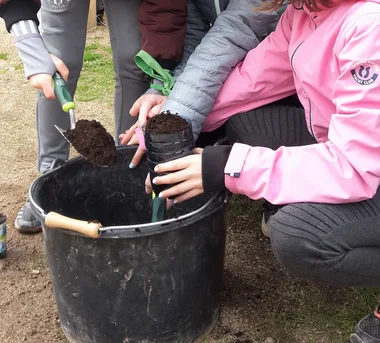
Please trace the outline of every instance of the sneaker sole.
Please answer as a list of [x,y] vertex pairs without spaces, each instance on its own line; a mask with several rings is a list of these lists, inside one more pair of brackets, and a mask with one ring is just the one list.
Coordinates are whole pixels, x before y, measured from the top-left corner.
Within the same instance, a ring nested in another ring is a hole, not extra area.
[[261,226],[261,230],[264,236],[268,238],[270,238],[270,230],[268,224],[266,223],[264,213],[262,216]]
[[351,334],[350,337],[350,343],[364,343],[364,341],[356,334]]
[[26,234],[33,234],[38,233],[42,231],[42,227],[41,226],[34,228],[29,228],[31,227],[26,228],[20,227],[17,225],[17,220],[16,218],[14,225],[16,229],[19,233]]

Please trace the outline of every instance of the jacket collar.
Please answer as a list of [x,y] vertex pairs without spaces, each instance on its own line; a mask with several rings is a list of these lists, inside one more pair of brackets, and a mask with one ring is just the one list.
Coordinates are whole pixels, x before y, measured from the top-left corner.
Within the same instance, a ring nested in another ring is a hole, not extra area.
[[312,20],[316,25],[317,26],[323,22],[325,18],[326,18],[338,8],[342,4],[343,0],[333,0],[334,2],[334,6],[332,7],[324,7],[317,11],[311,11],[303,2],[299,1],[293,4],[294,8],[298,10],[303,10]]

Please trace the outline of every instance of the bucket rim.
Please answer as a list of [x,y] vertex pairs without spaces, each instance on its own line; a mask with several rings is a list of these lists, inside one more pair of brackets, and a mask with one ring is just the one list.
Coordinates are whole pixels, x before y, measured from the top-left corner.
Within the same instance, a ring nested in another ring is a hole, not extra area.
[[[133,231],[146,229],[150,231],[155,229],[159,229],[163,227],[166,227],[170,224],[174,224],[186,220],[193,219],[197,215],[202,213],[210,209],[210,207],[218,198],[221,199],[218,207],[227,204],[230,197],[228,190],[224,190],[218,192],[211,197],[207,202],[197,209],[189,213],[177,217],[164,220],[158,222],[128,225],[106,226],[102,226],[99,230],[100,234],[113,231]],[[52,169],[37,177],[32,183],[29,188],[29,200],[36,215],[40,218],[44,226],[47,214],[34,199],[33,194],[33,190],[42,179],[65,165],[82,159],[80,155],[60,165],[56,168]]]

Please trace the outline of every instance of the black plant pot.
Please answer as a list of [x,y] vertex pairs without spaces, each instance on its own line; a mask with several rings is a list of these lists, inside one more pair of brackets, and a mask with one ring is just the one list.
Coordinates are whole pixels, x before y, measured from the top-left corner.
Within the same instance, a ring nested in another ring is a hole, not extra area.
[[173,186],[174,185],[154,185],[152,181],[155,177],[164,175],[168,173],[158,173],[153,170],[158,164],[181,158],[193,154],[195,146],[191,124],[188,129],[172,134],[153,134],[145,131],[144,136],[146,148],[146,152],[153,191],[157,195],[163,191]]

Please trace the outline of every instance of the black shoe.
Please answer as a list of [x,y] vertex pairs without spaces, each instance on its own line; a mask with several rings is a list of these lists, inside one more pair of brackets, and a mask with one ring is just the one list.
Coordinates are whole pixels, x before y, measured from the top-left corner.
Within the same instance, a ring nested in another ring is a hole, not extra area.
[[380,343],[380,318],[379,307],[378,305],[374,312],[361,319],[354,329],[354,333],[350,334],[350,343]]
[[23,207],[19,212],[15,221],[15,227],[20,233],[29,234],[37,233],[41,231],[41,223],[34,215],[31,209],[29,200],[28,200]]

